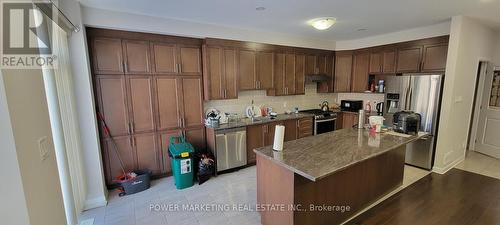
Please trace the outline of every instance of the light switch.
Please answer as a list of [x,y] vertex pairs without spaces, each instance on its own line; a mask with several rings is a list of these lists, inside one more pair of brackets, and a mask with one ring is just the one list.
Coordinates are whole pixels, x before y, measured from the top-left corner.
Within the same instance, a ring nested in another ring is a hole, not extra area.
[[38,144],[40,156],[41,161],[43,161],[49,157],[49,139],[47,137],[43,137],[38,140]]

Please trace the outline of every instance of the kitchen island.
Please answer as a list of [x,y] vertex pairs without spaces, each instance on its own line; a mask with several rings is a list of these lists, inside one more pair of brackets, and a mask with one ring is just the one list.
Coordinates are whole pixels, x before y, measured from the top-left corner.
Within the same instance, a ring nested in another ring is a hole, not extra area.
[[271,146],[260,148],[254,150],[257,155],[257,199],[263,225],[276,225],[339,224],[402,184],[404,169],[405,145],[426,135],[424,134],[403,137],[389,134],[371,133],[365,130],[348,128],[315,136],[308,137],[284,143],[284,147],[282,152],[273,151]]

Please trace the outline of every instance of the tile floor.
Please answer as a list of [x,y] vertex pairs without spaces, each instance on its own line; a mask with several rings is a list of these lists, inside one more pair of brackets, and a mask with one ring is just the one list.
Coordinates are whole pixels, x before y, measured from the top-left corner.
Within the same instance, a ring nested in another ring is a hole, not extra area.
[[500,159],[498,159],[484,155],[480,153],[472,151],[467,151],[465,160],[456,166],[455,168],[475,173],[495,178],[500,179]]
[[[256,201],[256,166],[235,172],[221,175],[212,179],[201,185],[196,185],[188,189],[180,190],[175,189],[172,177],[165,178],[153,181],[152,187],[148,190],[134,195],[119,197],[116,191],[110,192],[110,198],[107,206],[83,212],[79,219],[82,221],[88,219],[94,218],[94,225],[212,225],[255,225],[260,224],[260,215],[256,212],[251,211],[225,210],[198,211],[194,210],[150,210],[151,206],[163,207],[173,205],[185,205],[190,206],[199,203],[206,205],[228,205],[232,207],[235,203],[239,206],[254,208]],[[430,172],[413,167],[405,166],[403,186],[391,193],[387,197],[425,176]]]

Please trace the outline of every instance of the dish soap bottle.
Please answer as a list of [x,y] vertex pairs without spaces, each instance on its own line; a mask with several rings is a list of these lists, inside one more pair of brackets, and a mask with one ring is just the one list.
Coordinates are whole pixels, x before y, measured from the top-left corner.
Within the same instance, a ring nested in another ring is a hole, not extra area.
[[365,106],[365,111],[368,113],[370,113],[372,109],[371,108],[370,100],[369,102],[368,100]]

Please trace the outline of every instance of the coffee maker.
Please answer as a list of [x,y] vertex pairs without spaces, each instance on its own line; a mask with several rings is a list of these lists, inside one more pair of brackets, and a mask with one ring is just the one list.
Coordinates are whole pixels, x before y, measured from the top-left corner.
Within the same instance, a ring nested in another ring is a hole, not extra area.
[[386,99],[387,103],[387,113],[391,113],[391,114],[395,113],[399,111],[399,102],[400,98],[398,93],[387,93]]

